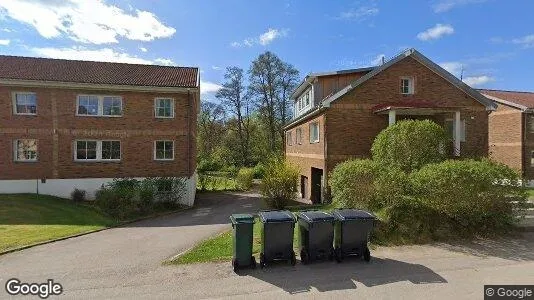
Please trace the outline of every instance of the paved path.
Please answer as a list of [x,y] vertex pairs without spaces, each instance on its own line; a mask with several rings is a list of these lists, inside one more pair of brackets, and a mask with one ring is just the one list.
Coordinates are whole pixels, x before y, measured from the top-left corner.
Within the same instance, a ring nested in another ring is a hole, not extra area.
[[[500,241],[481,240],[467,244],[439,244],[419,246],[380,248],[373,251],[373,260],[369,264],[353,259],[340,264],[329,262],[291,267],[283,264],[260,270],[243,271],[239,276],[233,273],[228,263],[206,264],[182,266],[162,266],[161,261],[186,248],[200,239],[227,228],[227,216],[234,211],[254,211],[261,203],[256,199],[227,196],[201,200],[198,208],[160,219],[142,222],[126,228],[120,228],[30,249],[0,257],[0,280],[4,283],[7,278],[18,277],[26,281],[42,282],[49,278],[53,278],[65,287],[64,298],[97,299],[117,298],[122,299],[196,299],[201,298],[274,299],[290,297],[305,298],[414,299],[483,299],[483,285],[500,283],[509,284],[534,284],[534,233],[526,233],[520,237]],[[0,298],[7,296],[0,290]]]

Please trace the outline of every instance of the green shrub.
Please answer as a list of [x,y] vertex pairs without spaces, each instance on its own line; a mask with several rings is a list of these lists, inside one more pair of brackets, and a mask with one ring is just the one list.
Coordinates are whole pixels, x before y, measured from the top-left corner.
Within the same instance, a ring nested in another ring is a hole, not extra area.
[[84,190],[79,189],[75,188],[71,193],[71,198],[73,201],[74,202],[78,203],[82,202],[86,200],[86,191]]
[[250,190],[252,186],[254,173],[254,169],[252,168],[241,168],[238,173],[236,177],[236,183],[239,190],[245,191]]
[[296,201],[297,184],[299,176],[299,170],[282,159],[273,159],[267,166],[265,169],[265,174],[261,186],[261,192],[268,206],[272,208],[279,209],[285,208],[290,201]]
[[369,204],[374,200],[376,193],[374,182],[378,173],[378,165],[371,160],[354,159],[338,164],[331,173],[330,180],[332,199],[333,204],[337,207],[358,208],[369,208]]
[[221,170],[223,166],[222,165],[218,160],[208,159],[202,159],[198,161],[197,169],[199,173],[203,173],[211,171],[217,171]]
[[504,165],[485,160],[480,161],[472,160],[449,160],[441,163],[430,164],[411,174],[410,179],[413,196],[418,198],[425,205],[436,211],[464,231],[481,233],[507,228],[516,221],[513,200],[520,204],[525,202],[527,197],[526,192],[521,186],[519,175],[512,169]]
[[131,197],[128,197],[123,194],[119,190],[103,186],[101,189],[96,192],[96,196],[95,203],[102,211],[119,220],[123,220],[129,218],[137,213],[137,207],[133,201]]
[[427,164],[443,161],[447,156],[447,151],[450,140],[443,128],[434,122],[427,120],[419,121],[408,120],[404,121],[400,121],[380,132],[375,139],[371,149],[373,160],[382,165],[399,168],[407,173],[418,169]]
[[265,166],[260,162],[255,166],[254,167],[254,179],[262,179],[264,177],[265,173]]

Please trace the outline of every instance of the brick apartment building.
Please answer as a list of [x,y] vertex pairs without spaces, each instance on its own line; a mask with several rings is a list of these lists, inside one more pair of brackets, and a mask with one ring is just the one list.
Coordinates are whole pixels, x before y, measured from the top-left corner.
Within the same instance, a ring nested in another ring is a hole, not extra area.
[[489,116],[489,153],[491,158],[497,161],[504,163],[518,171],[531,185],[534,178],[534,93],[530,92],[503,91],[501,90],[479,90],[483,95],[499,104],[498,109]]
[[0,193],[36,192],[67,197],[75,187],[87,190],[89,198],[104,183],[119,177],[149,177],[168,176],[187,178],[187,203],[192,205],[195,194],[196,140],[196,122],[199,105],[199,74],[197,68],[174,67],[6,56],[0,56]]
[[370,158],[370,149],[376,135],[390,124],[403,119],[430,119],[443,126],[450,132],[454,140],[453,151],[455,156],[471,156],[488,155],[488,114],[496,109],[496,104],[449,73],[414,49],[410,49],[377,67],[312,74],[306,77],[293,93],[291,97],[295,101],[294,118],[285,128],[286,138],[285,157],[301,169],[300,190],[301,196],[315,203],[322,201],[328,175],[338,163],[353,158]]

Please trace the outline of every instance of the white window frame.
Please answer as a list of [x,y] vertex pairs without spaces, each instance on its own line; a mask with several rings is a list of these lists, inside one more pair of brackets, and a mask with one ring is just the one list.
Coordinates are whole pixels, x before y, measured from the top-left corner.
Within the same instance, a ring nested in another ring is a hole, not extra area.
[[[153,159],[156,161],[173,161],[175,158],[175,141],[173,140],[155,140],[153,144]],[[157,150],[156,145],[157,147],[157,142],[172,142],[172,158],[157,158]]]
[[286,143],[288,146],[292,146],[293,145],[292,138],[292,131],[288,131],[287,134],[286,139]]
[[[171,119],[175,117],[175,99],[170,97],[156,97],[154,100],[154,114],[155,118],[167,119]],[[171,100],[171,116],[158,116],[158,105],[157,107],[158,100]]]
[[[37,115],[38,109],[38,107],[37,96],[35,92],[16,91],[12,93],[12,97],[13,113],[14,115],[31,116]],[[17,95],[35,95],[36,101],[35,105],[36,107],[36,112],[34,113],[19,113],[17,110]]]
[[[121,140],[117,140],[107,139],[103,140],[87,139],[76,139],[73,146],[74,151],[73,158],[74,156],[74,161],[81,162],[120,162],[122,158],[122,144]],[[96,159],[78,159],[77,156],[77,143],[79,142],[96,142]],[[106,141],[113,142],[119,142],[120,148],[119,155],[119,159],[106,159],[102,158],[102,142],[108,142]]]
[[[296,128],[296,137],[295,141],[297,145],[302,145],[303,136],[302,133],[302,128],[300,127],[298,128]],[[300,140],[299,138],[300,136]]]
[[[319,143],[320,139],[320,131],[319,122],[317,121],[310,123],[309,128],[310,140],[310,144],[312,144]],[[313,138],[312,131],[312,127],[313,127],[316,126],[317,128],[317,139],[313,140],[311,139]]]
[[[114,95],[106,95],[84,94],[79,94],[76,98],[76,110],[75,114],[76,116],[85,117],[104,117],[115,118],[122,117],[123,115],[123,108],[124,108],[122,96]],[[97,97],[98,99],[98,111],[96,115],[85,114],[81,114],[79,113],[80,101],[80,97]],[[121,112],[120,115],[105,115],[104,112],[104,98],[107,98],[105,97],[119,98],[120,100],[120,108]]]
[[[13,141],[13,160],[16,162],[38,162],[39,154],[39,144],[37,139],[17,139]],[[18,142],[25,140],[31,140],[35,141],[36,147],[37,147],[34,159],[19,159],[18,156]]]
[[[400,83],[401,94],[406,95],[413,95],[414,93],[414,77],[409,77],[405,76],[407,77],[402,77],[400,78],[401,84]],[[408,91],[406,94],[404,91],[404,81],[407,80],[408,80]]]
[[[460,137],[460,141],[463,142],[467,141],[466,140],[466,133],[467,135],[466,128],[467,130],[466,125],[465,119],[460,119],[461,127],[460,131],[462,136]],[[452,136],[453,140],[455,140],[456,130],[456,124],[453,119],[446,118],[448,119],[444,120],[447,122],[451,122],[452,124]]]

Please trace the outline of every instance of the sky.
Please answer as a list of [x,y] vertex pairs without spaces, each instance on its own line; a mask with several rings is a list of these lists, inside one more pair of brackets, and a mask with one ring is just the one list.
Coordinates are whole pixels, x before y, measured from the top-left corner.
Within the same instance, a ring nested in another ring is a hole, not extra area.
[[380,64],[382,58],[390,59],[405,49],[413,47],[458,77],[463,73],[463,81],[474,87],[511,90],[534,91],[534,0],[467,0],[387,1],[371,0],[355,1],[271,0],[267,1],[203,0],[0,0],[0,54],[13,55],[199,67],[201,71],[201,93],[204,100],[212,100],[221,83],[226,66],[237,66],[247,70],[252,60],[265,51],[271,51],[298,69],[302,78],[309,73],[364,67]]

